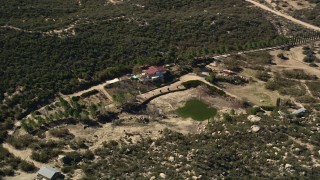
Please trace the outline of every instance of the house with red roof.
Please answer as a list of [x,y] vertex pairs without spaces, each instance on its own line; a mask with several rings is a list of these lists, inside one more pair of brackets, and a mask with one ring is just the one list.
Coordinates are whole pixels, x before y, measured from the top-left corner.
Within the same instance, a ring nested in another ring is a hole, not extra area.
[[156,80],[162,78],[163,78],[164,74],[168,71],[163,67],[161,66],[150,66],[148,69],[143,71],[145,73],[143,73],[147,79],[152,80]]

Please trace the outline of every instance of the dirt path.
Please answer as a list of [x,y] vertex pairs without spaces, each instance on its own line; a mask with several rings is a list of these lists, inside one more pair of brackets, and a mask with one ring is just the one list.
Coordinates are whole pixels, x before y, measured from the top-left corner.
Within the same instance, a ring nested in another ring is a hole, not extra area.
[[[39,33],[46,36],[51,36],[56,35],[61,38],[70,36],[74,36],[76,35],[75,28],[80,22],[80,18],[79,20],[77,20],[65,27],[58,29],[53,29],[45,32],[41,31],[34,31],[22,29],[14,26],[9,25],[1,26],[0,27],[1,28],[7,29],[11,29],[17,31],[33,34],[31,33]],[[89,22],[85,22],[84,24],[88,23]]]
[[2,144],[4,148],[5,148],[12,154],[16,157],[21,158],[21,159],[26,161],[30,163],[33,163],[37,168],[41,168],[43,165],[42,163],[35,161],[31,159],[32,150],[30,149],[22,150],[18,150],[13,147],[7,143],[4,143]]
[[98,89],[101,93],[107,97],[111,102],[113,102],[113,98],[112,97],[105,89],[106,88],[101,88],[103,89]]
[[320,99],[319,98],[314,96],[309,87],[306,83],[308,81],[304,80],[300,80],[301,83],[303,83],[301,84],[305,86],[307,94],[312,97],[316,99]]
[[75,93],[67,95],[62,95],[62,97],[71,97],[80,96],[85,93],[89,92],[93,90],[97,90],[102,91],[103,95],[104,93],[112,102],[112,98],[109,94],[109,93],[103,88],[107,85],[121,81],[120,80],[119,78],[115,78],[115,79],[107,81],[105,81],[105,82],[95,86],[90,87],[90,88],[85,90],[79,91]]
[[316,31],[320,31],[320,28],[314,25],[312,25],[308,23],[302,21],[292,17],[292,16],[282,13],[278,11],[273,10],[270,8],[260,3],[253,0],[246,0],[246,1],[251,3],[260,8],[270,12],[276,15],[280,16],[289,20],[295,23],[303,26],[309,29],[315,30]]
[[4,177],[4,180],[34,180],[36,178],[37,174],[38,173],[28,173],[21,171],[17,171],[15,175],[14,176],[10,176]]
[[174,83],[167,86],[162,87],[148,92],[137,96],[137,99],[142,101],[141,102],[147,101],[146,100],[158,95],[172,91],[175,91],[181,89],[185,89],[185,87],[181,84],[183,83],[180,79],[179,81]]
[[[167,86],[162,87],[146,93],[139,95],[138,94],[138,99],[142,101],[142,102],[155,96],[172,91],[180,89],[185,89],[183,85],[181,84],[184,82],[195,80],[201,81],[206,84],[216,87],[217,89],[225,91],[219,87],[205,80],[205,78],[192,73],[182,76],[178,82],[171,84]],[[237,96],[235,96],[235,95],[228,92],[225,92],[227,95],[235,98],[239,100],[241,100],[242,99]]]

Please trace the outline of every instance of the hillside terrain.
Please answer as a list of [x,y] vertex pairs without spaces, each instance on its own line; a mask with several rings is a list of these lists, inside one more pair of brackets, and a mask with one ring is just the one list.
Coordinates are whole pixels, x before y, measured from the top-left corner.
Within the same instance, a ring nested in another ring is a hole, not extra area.
[[169,62],[174,62],[178,59],[182,62],[190,60],[190,56],[200,50],[205,49],[209,50],[226,46],[248,42],[271,40],[278,36],[275,29],[270,22],[266,21],[264,16],[259,10],[248,8],[249,4],[240,0],[234,1],[159,1],[127,1],[114,5],[103,0],[97,1],[83,1],[80,6],[76,1],[22,1],[9,1],[1,1],[0,32],[1,49],[0,56],[1,61],[0,82],[0,99],[6,101],[5,106],[1,105],[0,118],[5,119],[9,117],[21,118],[32,109],[36,109],[39,104],[44,104],[55,97],[56,92],[70,93],[88,86],[116,76],[120,73],[127,72],[129,68],[136,64],[155,64]]
[[263,2],[276,10],[278,10],[284,12],[304,21],[319,26],[320,24],[320,19],[319,15],[320,7],[320,1],[318,0],[289,0],[291,1],[279,0],[275,1],[271,0],[265,0],[259,2]]
[[34,179],[41,167],[53,167],[60,172],[62,179],[202,179],[320,179],[320,36],[317,10],[320,4],[317,0],[276,1],[230,0],[19,0],[2,0],[0,7],[0,179]]

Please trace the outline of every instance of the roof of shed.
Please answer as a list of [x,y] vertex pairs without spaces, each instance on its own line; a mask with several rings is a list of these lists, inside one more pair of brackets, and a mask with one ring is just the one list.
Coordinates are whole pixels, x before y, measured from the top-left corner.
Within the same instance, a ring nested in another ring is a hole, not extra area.
[[51,167],[43,167],[38,171],[38,175],[39,174],[45,177],[50,179],[57,173],[58,173],[60,172],[56,169]]

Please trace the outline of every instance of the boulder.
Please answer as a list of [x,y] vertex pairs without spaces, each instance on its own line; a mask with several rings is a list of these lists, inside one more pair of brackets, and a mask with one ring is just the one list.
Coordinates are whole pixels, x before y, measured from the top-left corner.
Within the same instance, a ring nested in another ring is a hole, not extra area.
[[261,118],[259,116],[251,115],[250,115],[246,118],[251,122],[257,122],[261,121]]
[[290,164],[285,164],[285,169],[287,170],[291,170],[293,166]]
[[167,159],[171,162],[172,162],[176,159],[172,156],[171,156]]
[[251,126],[251,131],[255,133],[259,131],[260,129],[260,127],[256,125],[252,125],[254,126]]
[[157,177],[153,176],[149,179],[151,180],[155,180],[156,178]]
[[155,142],[151,142],[153,143],[149,146],[151,147],[155,147]]
[[166,178],[166,174],[162,173],[160,173],[159,176],[164,179]]

